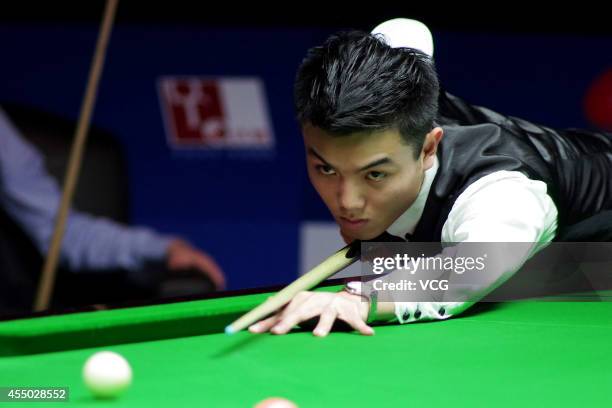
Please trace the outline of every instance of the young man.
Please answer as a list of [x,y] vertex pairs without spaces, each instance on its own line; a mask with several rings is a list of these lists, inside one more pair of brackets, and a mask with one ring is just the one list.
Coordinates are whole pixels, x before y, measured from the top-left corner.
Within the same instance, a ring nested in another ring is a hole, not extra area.
[[[430,57],[414,49],[389,47],[381,38],[360,31],[331,36],[322,46],[311,49],[299,69],[295,85],[295,100],[298,119],[302,126],[310,180],[336,220],[345,240],[375,240],[382,235],[390,235],[412,241],[463,242],[516,242],[533,243],[526,252],[505,265],[491,286],[491,290],[515,273],[529,257],[554,239],[583,240],[609,239],[612,234],[612,137],[603,134],[574,131],[557,132],[514,118],[508,118],[486,109],[471,106],[452,96],[440,91],[434,64]],[[397,320],[401,323],[452,317],[471,306],[474,302],[379,302],[374,311],[361,297],[369,295],[348,290],[337,293],[302,292],[276,315],[251,326],[251,332],[286,333],[300,322],[320,316],[314,335],[327,336],[336,318],[344,321],[363,334],[374,334],[367,322]]]

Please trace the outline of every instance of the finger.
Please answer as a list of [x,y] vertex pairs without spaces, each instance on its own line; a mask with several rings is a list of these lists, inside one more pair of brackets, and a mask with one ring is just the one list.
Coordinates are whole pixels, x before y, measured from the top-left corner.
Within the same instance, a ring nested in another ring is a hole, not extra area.
[[185,263],[189,263],[190,256],[188,256],[189,250],[188,251],[189,246],[184,240],[180,239],[173,239],[168,246],[167,253],[167,264],[170,269],[178,269],[184,267]]
[[372,327],[368,326],[363,320],[359,314],[359,312],[355,309],[356,311],[344,314],[343,313],[339,314],[338,318],[344,321],[350,325],[354,329],[364,335],[374,335],[375,333]]
[[290,313],[280,320],[270,331],[274,334],[285,334],[298,324],[303,321],[307,320],[319,314],[321,310],[321,307],[310,307],[296,310],[294,312]]
[[298,308],[302,303],[310,297],[311,293],[309,292],[299,292],[289,304],[274,315],[250,326],[249,329],[252,333],[262,333],[267,331],[294,310]]
[[277,323],[280,318],[281,317],[277,314],[274,315],[266,319],[260,321],[250,326],[249,327],[249,331],[253,333],[262,333],[267,331]]
[[270,330],[275,334],[285,334],[298,324],[302,322],[310,319],[320,314],[335,298],[335,294],[329,293],[318,293],[306,291],[298,294],[283,313],[281,319],[277,325]]
[[196,258],[198,265],[203,271],[212,281],[217,289],[224,289],[226,284],[225,277],[220,266],[214,261],[212,257],[205,255],[201,255]]
[[358,317],[351,322],[348,322],[351,326],[361,333],[361,334],[370,336],[375,334],[375,332],[373,328],[365,323],[365,322]]
[[324,337],[328,335],[330,331],[337,316],[337,312],[332,308],[327,308],[321,315],[318,323],[313,332],[314,335],[320,337]]
[[177,255],[176,251],[172,251],[169,255],[167,259],[167,265],[170,270],[173,270],[182,268],[185,263],[185,258],[182,254],[178,253]]

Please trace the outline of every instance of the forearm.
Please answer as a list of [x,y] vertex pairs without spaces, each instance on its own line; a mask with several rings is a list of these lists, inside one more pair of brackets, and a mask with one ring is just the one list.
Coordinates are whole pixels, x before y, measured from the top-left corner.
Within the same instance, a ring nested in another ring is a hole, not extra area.
[[159,261],[165,258],[171,238],[161,236],[149,229],[138,227],[128,227],[100,217],[94,217],[74,211],[68,218],[64,240],[62,247],[62,259],[68,264],[71,269],[97,269],[120,268],[130,271],[135,271],[141,268],[146,261]]

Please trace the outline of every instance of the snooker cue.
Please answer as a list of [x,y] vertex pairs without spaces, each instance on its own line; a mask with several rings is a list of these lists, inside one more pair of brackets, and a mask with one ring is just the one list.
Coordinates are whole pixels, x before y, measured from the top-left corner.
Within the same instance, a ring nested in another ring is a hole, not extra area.
[[301,291],[308,290],[327,278],[349,266],[360,258],[360,241],[355,241],[329,257],[317,266],[299,278],[276,294],[270,297],[264,302],[247,313],[229,325],[225,329],[225,334],[231,334],[240,331],[277,310],[293,299],[294,296]]
[[84,96],[72,146],[60,205],[48,253],[42,270],[34,305],[34,311],[40,311],[48,308],[53,289],[57,265],[68,212],[71,204],[81,165],[82,157],[98,87],[110,34],[112,27],[118,0],[107,0],[100,30]]

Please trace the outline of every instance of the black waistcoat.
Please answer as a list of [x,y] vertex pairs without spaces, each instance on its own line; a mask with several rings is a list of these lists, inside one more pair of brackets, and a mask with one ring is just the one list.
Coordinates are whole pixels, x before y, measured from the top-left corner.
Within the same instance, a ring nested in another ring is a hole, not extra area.
[[440,120],[445,133],[438,150],[439,168],[430,190],[422,217],[411,240],[416,241],[440,241],[443,226],[457,197],[471,184],[482,177],[497,171],[505,170],[522,172],[531,179],[545,182],[559,213],[559,230],[604,210],[612,209],[612,136],[605,133],[571,129],[559,131],[531,123],[521,119],[503,116],[487,109],[471,105],[447,93],[442,93],[440,100]]

